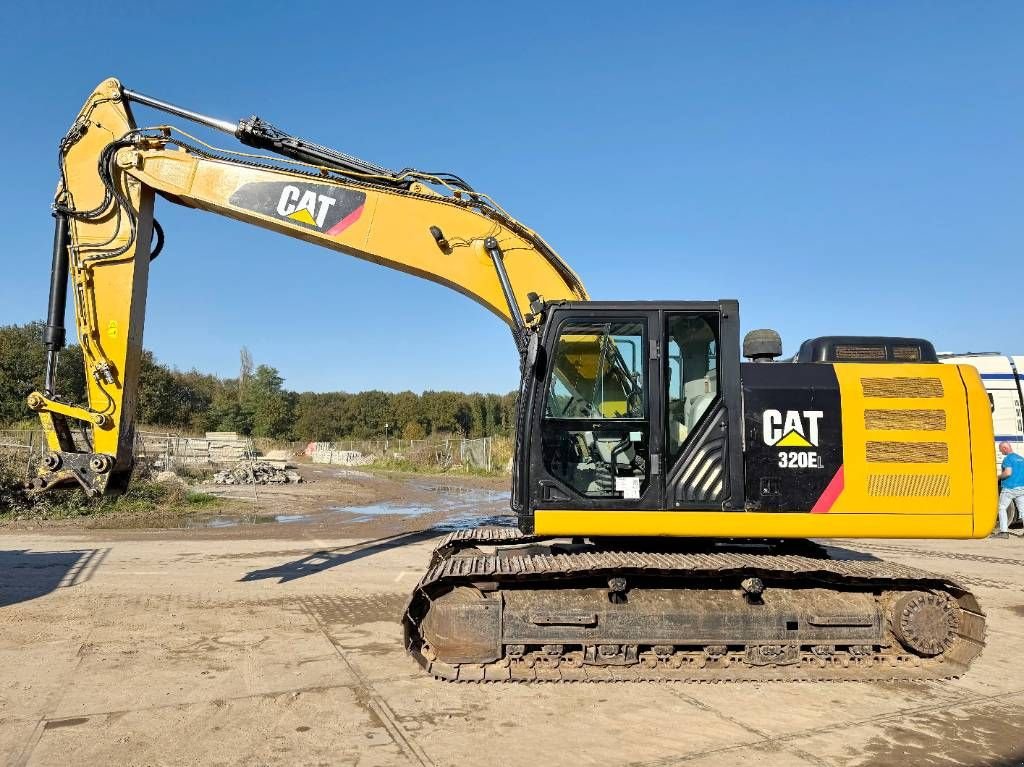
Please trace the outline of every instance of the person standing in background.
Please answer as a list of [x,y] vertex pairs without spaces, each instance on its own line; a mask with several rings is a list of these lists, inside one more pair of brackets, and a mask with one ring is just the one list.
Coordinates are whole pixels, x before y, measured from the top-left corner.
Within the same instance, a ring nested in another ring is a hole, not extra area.
[[1001,442],[998,447],[999,451],[1004,457],[1001,463],[1001,470],[998,476],[1000,481],[1000,490],[998,512],[998,520],[999,530],[995,537],[1008,538],[1009,534],[1008,518],[1010,503],[1024,498],[1024,458],[1014,452],[1010,444],[1006,442]]

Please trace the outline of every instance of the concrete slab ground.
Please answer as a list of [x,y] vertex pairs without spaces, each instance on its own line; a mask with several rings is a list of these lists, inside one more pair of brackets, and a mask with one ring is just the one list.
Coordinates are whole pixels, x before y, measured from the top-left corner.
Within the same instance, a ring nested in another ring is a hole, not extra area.
[[959,542],[844,542],[881,557],[953,575],[974,588],[989,616],[989,646],[969,674],[961,680],[915,684],[678,684],[484,685],[440,683],[425,676],[401,649],[398,620],[407,594],[426,564],[433,541],[425,535],[401,535],[383,543],[344,538],[272,537],[264,526],[258,538],[247,538],[244,527],[221,539],[184,531],[26,531],[0,536],[0,763],[15,765],[201,764],[208,765],[545,765],[708,766],[1015,765],[1024,759],[1024,539]]

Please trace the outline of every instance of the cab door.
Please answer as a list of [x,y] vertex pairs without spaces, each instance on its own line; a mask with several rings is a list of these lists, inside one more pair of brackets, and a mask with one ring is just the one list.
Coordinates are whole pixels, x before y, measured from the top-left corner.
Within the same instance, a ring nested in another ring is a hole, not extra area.
[[532,509],[661,509],[663,489],[662,429],[656,427],[661,409],[661,385],[659,312],[645,309],[591,310],[570,308],[552,313],[545,336],[543,370],[538,372],[532,411],[529,484]]
[[734,300],[709,303],[668,305],[663,313],[662,325],[664,357],[663,366],[665,449],[665,508],[672,510],[736,511],[743,509],[743,475],[742,410],[739,365],[738,306]]

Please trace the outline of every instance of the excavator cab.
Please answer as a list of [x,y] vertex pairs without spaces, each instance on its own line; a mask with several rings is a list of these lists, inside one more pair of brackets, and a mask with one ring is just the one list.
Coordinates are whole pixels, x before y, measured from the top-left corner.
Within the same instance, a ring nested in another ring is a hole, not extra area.
[[699,507],[727,508],[731,502],[743,506],[742,469],[730,467],[729,434],[740,434],[739,388],[729,384],[739,378],[738,308],[735,301],[706,302],[630,303],[559,303],[545,311],[540,354],[528,371],[522,415],[529,425],[518,445],[517,460],[521,462],[514,502],[522,527],[529,530],[537,509],[619,510]]

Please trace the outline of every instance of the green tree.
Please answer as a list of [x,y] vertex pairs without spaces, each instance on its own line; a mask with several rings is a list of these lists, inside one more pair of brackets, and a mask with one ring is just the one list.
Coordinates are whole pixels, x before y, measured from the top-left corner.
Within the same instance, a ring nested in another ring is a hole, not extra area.
[[148,425],[179,426],[181,411],[181,384],[169,368],[156,363],[151,352],[143,351],[140,365],[138,402],[136,418],[139,423]]
[[[43,322],[34,322],[21,325],[0,326],[0,423],[5,424],[29,418],[33,415],[24,402],[28,394],[43,388],[46,359],[46,352],[42,340]],[[63,350],[59,357],[56,380],[57,395],[72,403],[85,404],[85,376],[81,348],[73,343]]]
[[426,436],[426,421],[423,416],[420,397],[411,391],[405,391],[390,395],[391,405],[391,412],[396,433],[402,434],[404,438],[411,439],[423,437],[405,437],[405,429],[415,422],[416,426],[411,428],[415,432],[422,432],[422,436]]
[[212,404],[216,396],[232,383],[213,375],[192,370],[184,373],[174,372],[175,376],[181,381],[185,394],[183,411],[180,415],[181,419],[181,426],[195,432],[202,432],[216,430],[216,426],[212,416]]
[[348,395],[336,392],[326,393],[303,392],[295,396],[294,422],[291,429],[293,438],[304,441],[312,441],[325,442],[338,440],[347,433],[342,422],[343,404]]
[[243,413],[251,423],[250,433],[254,436],[278,438],[290,435],[294,414],[294,404],[292,394],[283,390],[283,380],[276,368],[266,365],[258,365],[244,390],[239,401]]
[[512,435],[516,427],[516,407],[518,395],[516,392],[511,392],[500,397],[500,407],[502,430],[504,434]]
[[233,390],[225,388],[217,393],[212,400],[208,422],[209,430],[218,431],[233,431],[244,434],[250,434],[252,430],[252,419],[243,409],[238,397],[237,388]]
[[405,423],[401,433],[402,438],[410,440],[419,439],[424,439],[426,436],[426,432],[420,421],[412,420]]

